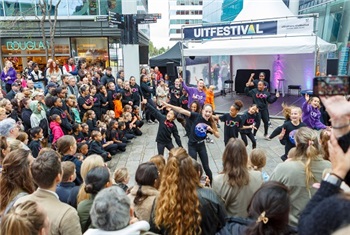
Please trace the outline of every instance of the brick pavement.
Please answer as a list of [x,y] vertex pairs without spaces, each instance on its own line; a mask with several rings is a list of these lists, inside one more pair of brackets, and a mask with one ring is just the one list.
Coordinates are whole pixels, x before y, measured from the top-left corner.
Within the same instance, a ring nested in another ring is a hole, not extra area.
[[[157,151],[155,139],[158,128],[158,124],[145,124],[142,128],[143,135],[132,141],[132,143],[128,144],[126,152],[116,154],[108,164],[108,165],[113,173],[116,168],[123,167],[127,167],[131,176],[130,179],[129,186],[135,185],[135,173],[137,168],[140,163],[148,161],[152,156],[157,155]],[[284,146],[280,144],[277,137],[271,141],[268,141],[263,138],[263,126],[261,126],[257,134],[257,147],[264,149],[267,155],[267,163],[265,169],[269,174],[271,174],[276,165],[281,162],[280,157],[284,152]],[[223,133],[223,126],[221,123],[220,134],[220,138],[218,139],[213,136],[210,137],[214,140],[214,144],[206,144],[209,157],[209,164],[214,176],[218,174],[222,169],[222,154],[224,150]],[[184,137],[185,131],[183,127],[177,122],[176,122],[183,145],[187,150],[187,144],[188,138]],[[273,128],[269,128],[269,133],[271,133],[275,127],[282,124],[284,120],[272,119],[271,120]],[[248,153],[251,151],[251,144],[248,138],[249,146],[247,147]],[[165,156],[168,157],[168,151],[165,149]],[[173,143],[176,146],[175,140]]]

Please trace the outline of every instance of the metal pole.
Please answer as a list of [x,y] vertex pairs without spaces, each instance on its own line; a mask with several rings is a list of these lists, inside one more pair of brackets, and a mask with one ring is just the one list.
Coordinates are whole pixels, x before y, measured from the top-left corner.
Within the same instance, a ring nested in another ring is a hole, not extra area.
[[184,26],[182,26],[181,29],[181,43],[182,41],[181,50],[182,62],[181,60],[182,65],[181,63],[182,69],[182,77],[183,81],[187,82],[186,81],[186,69],[185,64],[184,49],[184,37],[183,30]]

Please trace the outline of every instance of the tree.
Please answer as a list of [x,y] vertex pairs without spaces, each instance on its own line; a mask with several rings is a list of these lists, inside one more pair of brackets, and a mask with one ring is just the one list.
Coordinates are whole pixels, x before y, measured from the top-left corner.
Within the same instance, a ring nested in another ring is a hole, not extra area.
[[168,50],[169,50],[169,48],[168,46],[166,50],[164,47],[162,47],[159,49],[157,49],[154,45],[152,41],[150,41],[149,44],[149,56],[151,57],[158,56],[156,55],[162,54]]
[[[54,60],[55,54],[55,45],[54,38],[56,30],[58,7],[61,2],[61,0],[57,0],[57,1],[56,5],[52,4],[52,0],[50,0],[49,6],[48,7],[47,0],[39,0],[38,3],[41,13],[42,17],[40,19],[40,26],[42,34],[43,42],[45,46],[46,60],[50,59],[49,58],[49,48],[51,48],[51,56]],[[45,25],[46,17],[48,18],[48,22],[50,27],[49,30],[50,45],[47,44],[45,28]],[[52,11],[54,12],[53,19],[52,18]]]

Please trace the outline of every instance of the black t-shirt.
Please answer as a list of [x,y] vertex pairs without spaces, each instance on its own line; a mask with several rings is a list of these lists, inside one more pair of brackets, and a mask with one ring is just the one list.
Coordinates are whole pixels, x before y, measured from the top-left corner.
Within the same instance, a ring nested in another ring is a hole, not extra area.
[[92,103],[90,99],[90,95],[88,95],[84,97],[82,96],[80,96],[77,101],[78,101],[79,108],[82,114],[83,113],[84,113],[88,111],[90,109],[85,109],[83,106],[83,104],[87,104],[85,105],[90,106]]
[[[247,112],[245,112],[245,113],[241,115],[241,127],[245,126],[249,126],[254,124],[255,123],[257,118],[257,114],[255,113],[256,114],[251,114]],[[248,134],[248,133],[252,132],[252,129],[241,129],[240,132],[244,134]]]
[[306,125],[302,122],[297,126],[295,126],[291,121],[287,121],[283,124],[282,129],[283,127],[286,131],[284,136],[282,140],[281,139],[281,143],[285,145],[285,153],[287,157],[287,155],[291,148],[295,147],[295,134],[298,128],[305,127]]
[[232,117],[229,113],[227,113],[219,117],[220,121],[224,122],[224,142],[227,143],[230,138],[235,137],[233,138],[238,138],[239,128],[240,130],[241,124],[241,118],[238,114],[236,117]]
[[171,86],[170,89],[170,104],[177,106],[180,106],[180,98],[182,94],[182,88],[180,87]]
[[74,133],[72,134],[74,138],[75,138],[78,143],[82,142],[84,139],[85,141],[84,136],[82,132],[80,132],[77,134]]
[[202,116],[203,115],[195,112],[191,112],[191,116],[189,118],[193,123],[191,127],[191,131],[189,137],[189,142],[190,144],[194,144],[200,142],[201,142],[206,139],[207,133],[207,127],[211,125],[210,121],[205,120]]

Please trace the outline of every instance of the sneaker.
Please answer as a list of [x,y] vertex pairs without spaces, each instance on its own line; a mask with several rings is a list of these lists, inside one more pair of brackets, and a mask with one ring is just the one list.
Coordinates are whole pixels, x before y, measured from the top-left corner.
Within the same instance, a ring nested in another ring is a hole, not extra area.
[[272,128],[273,128],[271,121],[269,121],[268,124],[269,127]]
[[158,120],[154,120],[155,125],[156,124],[159,123]]
[[270,137],[268,135],[264,135],[264,139],[270,141],[271,141]]
[[211,138],[207,136],[206,139],[206,143],[212,143],[213,145],[214,142],[212,138],[211,140]]
[[147,123],[149,124],[153,124],[155,123],[151,120],[148,120]]

